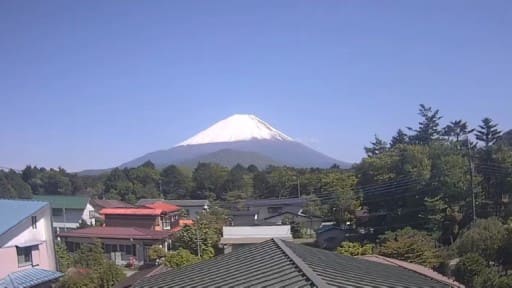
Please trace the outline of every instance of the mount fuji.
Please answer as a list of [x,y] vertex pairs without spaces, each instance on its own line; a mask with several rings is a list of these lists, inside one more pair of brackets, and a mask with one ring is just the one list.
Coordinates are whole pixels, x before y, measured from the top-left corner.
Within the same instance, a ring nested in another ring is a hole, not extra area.
[[121,168],[138,166],[149,160],[153,162],[157,167],[164,167],[171,164],[193,167],[199,162],[213,162],[230,167],[239,163],[246,166],[252,164],[262,168],[271,165],[283,165],[302,168],[313,167],[326,168],[336,164],[343,168],[349,168],[350,164],[335,159],[314,150],[295,140],[276,129],[264,121],[253,115],[241,114],[236,114],[218,122],[188,139],[169,149],[152,152],[120,165]]

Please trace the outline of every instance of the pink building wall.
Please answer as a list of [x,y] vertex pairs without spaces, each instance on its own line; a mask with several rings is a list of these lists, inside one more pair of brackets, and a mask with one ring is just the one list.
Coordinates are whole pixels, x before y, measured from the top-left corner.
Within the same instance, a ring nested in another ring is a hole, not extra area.
[[38,245],[39,249],[37,250],[33,249],[32,254],[32,261],[33,265],[29,265],[21,267],[18,267],[17,254],[16,246],[13,246],[0,248],[0,280],[6,276],[10,273],[33,267],[41,268],[42,269],[53,270],[54,268],[49,259],[48,254],[47,243],[43,242]]

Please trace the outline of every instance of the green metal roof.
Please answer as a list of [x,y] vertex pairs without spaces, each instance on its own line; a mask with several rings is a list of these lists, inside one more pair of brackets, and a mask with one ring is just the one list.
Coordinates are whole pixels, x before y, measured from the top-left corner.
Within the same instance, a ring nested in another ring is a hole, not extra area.
[[328,251],[276,239],[273,239],[205,261],[166,272],[139,281],[133,286],[138,288],[153,287],[355,287],[450,287],[445,284],[406,269],[399,267],[341,255]]
[[49,202],[52,208],[80,209],[84,209],[89,201],[89,197],[79,196],[74,196],[52,195],[34,195],[33,198],[35,200]]

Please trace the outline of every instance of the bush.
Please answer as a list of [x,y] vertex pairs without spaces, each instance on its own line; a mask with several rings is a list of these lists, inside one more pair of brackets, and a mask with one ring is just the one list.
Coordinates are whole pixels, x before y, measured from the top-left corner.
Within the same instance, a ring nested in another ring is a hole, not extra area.
[[393,232],[388,231],[384,235],[380,236],[380,245],[377,250],[377,254],[388,257],[422,265],[431,268],[438,265],[442,259],[439,251],[436,247],[436,242],[425,232],[415,230],[409,227],[404,228],[404,229]]
[[373,250],[374,246],[371,244],[361,245],[360,243],[356,242],[352,242],[344,241],[337,249],[337,253],[344,255],[351,256],[357,256],[368,255],[373,254]]
[[487,270],[487,263],[483,258],[476,254],[471,253],[461,258],[455,267],[454,272],[455,279],[459,282],[465,285],[470,286],[472,285],[476,277],[482,274],[482,272]]
[[469,253],[473,253],[482,256],[487,261],[496,261],[500,258],[498,252],[502,246],[506,236],[506,231],[505,226],[497,218],[491,218],[487,219],[480,219],[468,230],[454,243],[459,257]]
[[175,252],[168,253],[166,257],[165,256],[165,260],[164,264],[169,267],[176,268],[192,264],[200,261],[202,259],[195,255],[194,255],[189,251],[185,249],[180,248]]
[[165,257],[166,255],[166,251],[160,246],[158,245],[154,245],[150,247],[148,254],[148,256],[151,261],[155,261]]

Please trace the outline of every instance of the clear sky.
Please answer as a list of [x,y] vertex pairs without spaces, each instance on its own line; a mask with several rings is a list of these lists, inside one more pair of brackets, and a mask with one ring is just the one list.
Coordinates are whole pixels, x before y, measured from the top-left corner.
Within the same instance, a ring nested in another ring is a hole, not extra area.
[[398,128],[417,125],[417,104],[424,103],[440,109],[444,122],[462,118],[474,126],[485,116],[491,116],[504,131],[512,127],[512,1],[237,1],[33,1],[1,0],[0,6],[0,166],[22,168],[27,164],[49,167],[61,166],[69,170],[112,167],[151,151],[169,148],[231,114],[248,113],[256,115],[287,134],[324,153],[344,161],[359,161],[363,155],[363,146],[371,142],[374,133],[388,140]]

